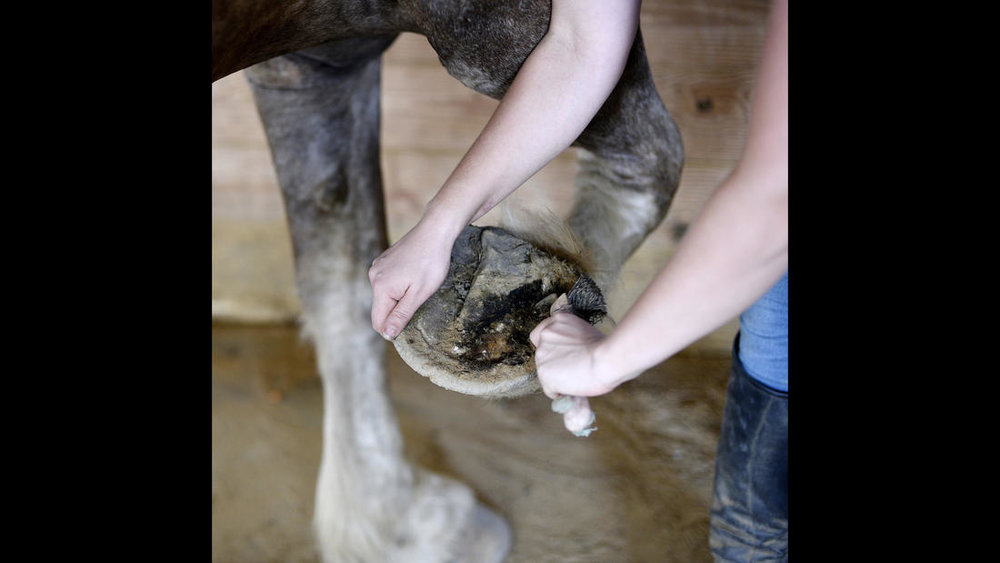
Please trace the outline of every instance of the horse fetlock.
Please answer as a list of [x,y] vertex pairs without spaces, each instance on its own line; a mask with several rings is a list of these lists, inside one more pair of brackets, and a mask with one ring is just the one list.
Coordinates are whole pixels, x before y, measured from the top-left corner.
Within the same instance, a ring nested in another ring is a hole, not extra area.
[[469,488],[457,482],[426,471],[416,470],[413,481],[378,489],[366,489],[365,493],[339,499],[338,505],[319,504],[323,499],[318,496],[314,527],[322,559],[325,563],[348,563],[378,561],[393,563],[501,562],[511,547],[511,530],[502,518],[476,502],[474,495]]
[[399,562],[501,562],[510,548],[511,534],[508,524],[498,515],[476,502],[474,495],[467,486],[433,473],[420,471],[412,493],[412,501],[401,515],[397,525],[395,539],[388,557],[388,561]]

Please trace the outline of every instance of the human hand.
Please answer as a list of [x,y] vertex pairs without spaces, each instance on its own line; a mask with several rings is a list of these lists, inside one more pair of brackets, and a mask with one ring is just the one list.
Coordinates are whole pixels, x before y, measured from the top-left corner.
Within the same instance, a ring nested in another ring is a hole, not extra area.
[[418,308],[441,286],[448,272],[451,251],[455,238],[447,231],[436,227],[431,223],[423,220],[375,260],[368,272],[373,292],[371,316],[373,329],[390,341],[402,331]]
[[536,326],[528,336],[536,348],[535,361],[539,381],[543,392],[552,400],[564,395],[579,397],[588,397],[605,394],[616,386],[597,364],[595,353],[597,345],[607,337],[593,326],[573,314],[557,311]]
[[551,308],[551,316],[534,328],[529,337],[536,348],[536,369],[543,392],[553,400],[552,411],[563,414],[565,428],[577,436],[586,437],[597,428],[590,426],[596,418],[586,397],[603,394],[613,389],[615,385],[608,385],[603,369],[597,365],[595,354],[598,344],[605,339],[605,335],[575,315],[563,311],[570,307],[566,294],[558,298]]

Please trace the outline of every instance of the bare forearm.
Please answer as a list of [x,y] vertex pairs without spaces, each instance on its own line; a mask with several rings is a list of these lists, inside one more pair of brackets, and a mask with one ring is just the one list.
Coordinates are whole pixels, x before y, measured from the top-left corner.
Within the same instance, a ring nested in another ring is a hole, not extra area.
[[788,218],[787,61],[787,0],[777,0],[774,5],[755,91],[746,145],[740,161],[732,175],[718,188],[688,232],[671,261],[664,267],[611,334],[595,351],[595,360],[605,367],[613,385],[634,377],[642,371],[662,361],[741,313],[775,283],[787,269]]
[[[613,16],[605,16],[608,6],[599,7],[597,14],[587,14],[583,20],[578,13],[568,13],[587,3],[576,4],[554,3],[552,27],[526,61],[489,122],[471,148],[427,207],[426,217],[445,224],[456,233],[467,224],[479,218],[505,198],[572,143],[577,138],[600,108],[620,77],[637,27],[638,2],[613,3]],[[577,25],[601,25],[616,30],[592,41],[581,41]]]
[[615,384],[630,379],[667,358],[741,313],[781,277],[787,269],[787,193],[774,186],[753,186],[750,182],[765,182],[761,179],[745,181],[734,175],[717,190],[687,234],[673,258],[658,274],[608,338],[604,340],[595,353],[600,362],[608,365],[608,375],[616,379]]
[[637,30],[639,0],[553,0],[548,32],[524,64],[483,132],[433,199],[418,224],[374,261],[368,272],[373,291],[372,328],[388,339],[396,338],[420,305],[441,285],[447,273],[451,247],[461,230],[502,200],[571,143],[589,123],[619,79]]

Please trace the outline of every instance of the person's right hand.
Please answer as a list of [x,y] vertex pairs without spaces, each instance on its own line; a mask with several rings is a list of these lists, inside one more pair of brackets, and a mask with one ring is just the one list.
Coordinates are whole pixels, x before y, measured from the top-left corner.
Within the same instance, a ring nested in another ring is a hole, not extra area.
[[571,313],[555,311],[532,330],[528,338],[536,348],[535,359],[538,380],[545,395],[552,399],[567,395],[577,397],[588,397],[602,395],[611,391],[616,385],[611,377],[599,366],[595,356],[596,346],[607,337],[596,328]]
[[451,251],[455,238],[446,230],[423,220],[375,260],[368,272],[373,292],[371,316],[373,329],[387,339],[392,340],[402,331],[418,308],[441,286],[448,272]]

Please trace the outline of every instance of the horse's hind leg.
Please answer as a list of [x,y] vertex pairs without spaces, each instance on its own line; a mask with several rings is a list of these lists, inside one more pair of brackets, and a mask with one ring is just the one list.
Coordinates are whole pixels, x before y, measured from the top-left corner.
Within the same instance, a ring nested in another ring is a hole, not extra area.
[[498,561],[504,556],[510,542],[506,523],[476,504],[472,492],[463,485],[415,469],[404,460],[398,424],[385,390],[384,341],[370,327],[371,290],[366,275],[371,262],[386,246],[379,154],[380,53],[391,43],[393,35],[373,38],[343,40],[270,60],[250,68],[247,72],[267,136],[285,203],[294,249],[297,288],[304,309],[304,331],[315,343],[324,392],[323,452],[316,493],[314,526],[322,557],[328,561]]
[[611,288],[624,262],[666,215],[679,183],[684,157],[683,145],[678,128],[663,103],[654,85],[640,32],[632,48],[623,76],[606,102],[574,145],[580,148],[580,170],[576,178],[577,196],[568,221],[592,256],[595,266],[595,279],[606,293]]

